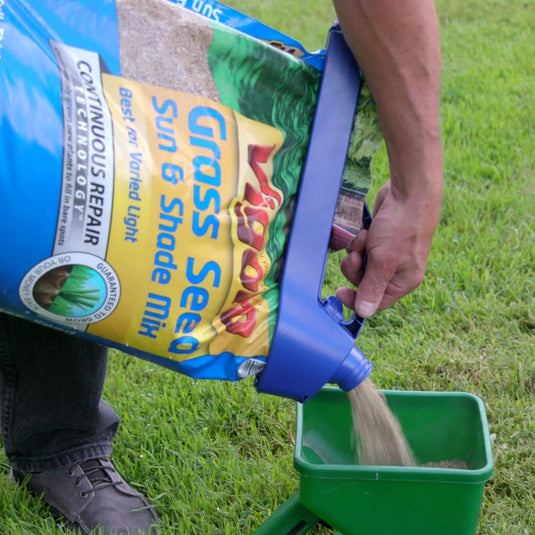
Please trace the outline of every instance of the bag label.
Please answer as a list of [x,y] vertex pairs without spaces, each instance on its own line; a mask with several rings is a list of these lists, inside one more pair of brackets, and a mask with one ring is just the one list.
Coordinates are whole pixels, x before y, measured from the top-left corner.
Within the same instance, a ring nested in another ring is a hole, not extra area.
[[234,350],[242,356],[266,356],[269,349],[267,322],[269,307],[262,294],[267,288],[264,280],[272,266],[266,250],[270,224],[283,203],[283,193],[272,184],[273,160],[283,142],[283,134],[277,129],[242,116],[230,108],[202,97],[144,84],[108,74],[98,54],[54,43],[52,47],[60,65],[65,136],[61,193],[53,255],[28,272],[18,290],[25,305],[45,317],[114,342],[179,361]]

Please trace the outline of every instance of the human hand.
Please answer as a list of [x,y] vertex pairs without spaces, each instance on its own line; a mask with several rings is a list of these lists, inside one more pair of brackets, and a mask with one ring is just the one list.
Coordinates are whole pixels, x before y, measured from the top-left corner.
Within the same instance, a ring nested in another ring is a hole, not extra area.
[[[404,198],[393,193],[390,180],[378,192],[373,211],[370,229],[361,231],[348,248],[348,253],[341,262],[341,271],[351,284],[357,286],[357,290],[347,287],[338,288],[336,294],[343,304],[352,309],[361,317],[370,317],[378,310],[386,309],[419,286],[423,280],[434,233],[438,222],[441,200],[441,191],[429,195]],[[363,256],[366,251],[367,257],[365,269],[363,263]]]

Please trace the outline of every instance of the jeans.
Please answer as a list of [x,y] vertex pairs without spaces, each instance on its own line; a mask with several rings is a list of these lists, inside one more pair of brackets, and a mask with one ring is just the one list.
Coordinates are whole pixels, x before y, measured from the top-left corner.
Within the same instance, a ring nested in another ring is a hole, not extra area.
[[3,444],[8,459],[13,469],[24,472],[38,472],[64,465],[70,465],[94,457],[110,456],[113,438],[119,424],[119,418],[112,408],[101,400],[102,389],[106,373],[107,359],[107,349],[91,342],[53,329],[0,313],[0,404]]

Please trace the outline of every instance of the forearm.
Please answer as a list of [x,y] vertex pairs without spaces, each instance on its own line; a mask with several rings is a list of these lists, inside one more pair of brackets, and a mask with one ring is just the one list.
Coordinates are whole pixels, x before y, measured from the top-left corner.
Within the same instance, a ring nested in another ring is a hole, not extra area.
[[440,48],[438,22],[433,0],[333,0],[345,38],[356,57],[378,105],[380,125],[385,139],[390,165],[392,193],[400,199],[419,203],[439,205],[442,194],[442,155],[440,141],[439,111],[440,75]]

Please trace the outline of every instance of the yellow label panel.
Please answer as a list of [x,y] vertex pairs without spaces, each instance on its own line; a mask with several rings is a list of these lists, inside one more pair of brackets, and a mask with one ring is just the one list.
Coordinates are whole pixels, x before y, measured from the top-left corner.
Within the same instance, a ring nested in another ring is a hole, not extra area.
[[153,354],[181,361],[203,355],[215,355],[228,351],[243,356],[268,355],[267,303],[261,294],[266,290],[265,279],[271,268],[271,261],[266,252],[270,224],[283,202],[282,193],[272,185],[273,159],[283,141],[282,133],[273,127],[253,121],[216,102],[193,95],[143,84],[103,74],[104,91],[113,119],[115,177],[112,220],[106,259],[116,272],[121,286],[120,302],[110,316],[88,327],[89,333]]

